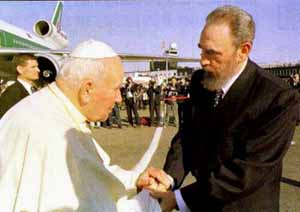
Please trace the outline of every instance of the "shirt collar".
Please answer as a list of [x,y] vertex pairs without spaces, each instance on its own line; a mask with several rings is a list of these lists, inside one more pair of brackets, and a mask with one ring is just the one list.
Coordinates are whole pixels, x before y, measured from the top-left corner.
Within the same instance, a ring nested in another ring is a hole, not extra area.
[[23,85],[23,86],[29,94],[32,94],[32,90],[31,89],[32,85],[26,81],[19,78],[17,78],[17,81]]
[[248,60],[249,59],[246,59],[241,68],[232,78],[228,80],[222,88],[223,94],[223,98],[226,95],[233,84],[241,74],[245,68],[247,64]]
[[65,112],[69,113],[68,115],[73,119],[80,128],[80,130],[84,131],[88,130],[86,128],[86,122],[87,120],[85,116],[81,114],[81,113],[74,105],[65,95],[59,88],[55,82],[52,83],[48,85],[50,90],[54,93],[55,96],[61,100],[63,104],[67,111]]

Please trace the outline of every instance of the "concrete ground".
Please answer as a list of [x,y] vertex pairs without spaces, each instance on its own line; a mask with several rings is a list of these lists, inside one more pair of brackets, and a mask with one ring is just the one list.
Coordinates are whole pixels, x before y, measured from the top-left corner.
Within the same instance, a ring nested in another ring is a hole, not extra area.
[[[128,123],[124,123],[123,130],[115,127],[111,129],[102,128],[98,129],[93,129],[93,134],[98,143],[110,154],[112,163],[117,164],[126,169],[132,168],[141,157],[151,141],[155,128],[153,127],[142,126],[141,128],[135,128],[124,126]],[[300,163],[300,127],[296,128],[294,139],[295,144],[291,146],[284,160],[284,164],[283,177],[281,185],[280,212],[300,212],[300,171],[299,167]],[[172,138],[177,131],[177,128],[171,126],[164,129],[158,149],[151,162],[150,165],[157,167],[162,167],[164,163],[165,157]],[[193,181],[193,179],[190,175],[185,182],[187,184]]]

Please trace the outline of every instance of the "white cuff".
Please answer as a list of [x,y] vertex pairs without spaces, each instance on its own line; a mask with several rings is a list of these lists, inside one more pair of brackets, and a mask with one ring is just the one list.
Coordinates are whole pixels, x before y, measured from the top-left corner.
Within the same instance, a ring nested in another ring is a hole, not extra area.
[[191,211],[186,204],[182,197],[181,193],[179,189],[178,189],[174,191],[177,205],[180,211],[181,212],[191,212]]

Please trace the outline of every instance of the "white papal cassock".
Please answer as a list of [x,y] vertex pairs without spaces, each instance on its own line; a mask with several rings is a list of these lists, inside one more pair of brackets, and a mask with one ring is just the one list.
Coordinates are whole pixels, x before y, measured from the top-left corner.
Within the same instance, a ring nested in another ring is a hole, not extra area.
[[47,87],[22,100],[5,114],[0,122],[0,211],[4,212],[9,211],[58,211],[109,212],[119,211],[134,212],[152,212],[160,211],[159,204],[144,191],[135,196],[129,195],[134,188],[135,182],[139,173],[132,171],[126,171],[117,166],[111,166],[109,157],[99,145],[93,140],[90,130],[86,127],[85,118],[64,95],[54,82]]

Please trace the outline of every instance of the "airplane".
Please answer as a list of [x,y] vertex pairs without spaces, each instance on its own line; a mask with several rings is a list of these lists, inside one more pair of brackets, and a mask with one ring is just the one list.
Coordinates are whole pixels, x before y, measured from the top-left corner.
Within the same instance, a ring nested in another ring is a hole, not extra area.
[[[15,54],[26,53],[34,54],[37,58],[41,72],[40,76],[43,82],[48,83],[54,81],[58,71],[59,71],[60,62],[62,58],[69,55],[70,51],[65,49],[68,45],[69,41],[66,35],[62,30],[61,24],[63,8],[63,1],[58,1],[55,8],[51,21],[43,20],[39,20],[34,24],[33,29],[34,34],[29,33],[18,27],[12,25],[0,20],[0,77],[11,78],[15,77],[16,73],[13,69],[12,63],[12,59]],[[162,61],[170,62],[174,61],[181,62],[198,62],[199,58],[188,58],[178,57],[173,51],[169,54],[160,56],[156,55],[128,54],[119,53],[119,55],[123,62],[129,62]]]

